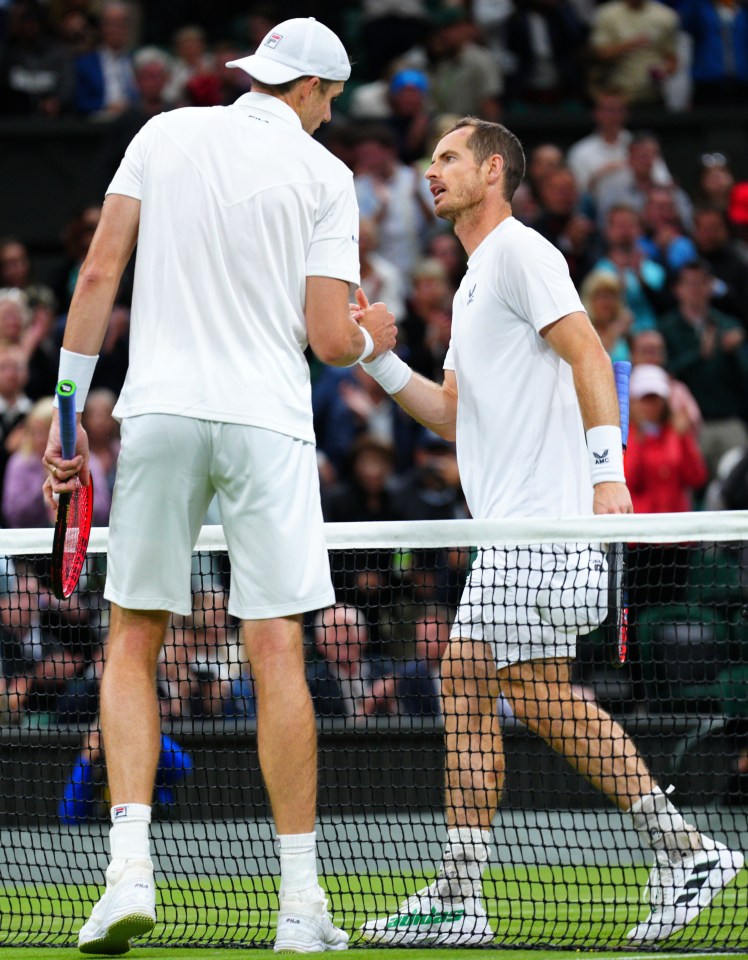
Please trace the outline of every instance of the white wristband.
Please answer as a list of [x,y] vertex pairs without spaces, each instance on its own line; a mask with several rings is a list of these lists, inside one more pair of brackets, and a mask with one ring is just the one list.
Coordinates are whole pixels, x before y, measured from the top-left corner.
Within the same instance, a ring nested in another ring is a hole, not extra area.
[[603,482],[625,482],[621,433],[620,427],[611,425],[603,425],[590,428],[586,434],[590,467],[590,473],[593,486]]
[[[63,347],[60,352],[58,383],[63,380],[69,380],[76,384],[76,413],[81,413],[84,408],[96,364],[98,360],[98,355],[93,356],[76,353],[67,350]],[[58,407],[58,400],[55,394],[54,405]]]
[[410,367],[393,352],[389,351],[370,362],[362,365],[364,370],[377,381],[388,394],[392,395],[401,391],[409,382],[413,373]]
[[360,331],[364,337],[364,346],[362,351],[358,358],[351,363],[346,365],[350,367],[368,358],[374,350],[374,342],[372,336],[365,327],[359,326]]

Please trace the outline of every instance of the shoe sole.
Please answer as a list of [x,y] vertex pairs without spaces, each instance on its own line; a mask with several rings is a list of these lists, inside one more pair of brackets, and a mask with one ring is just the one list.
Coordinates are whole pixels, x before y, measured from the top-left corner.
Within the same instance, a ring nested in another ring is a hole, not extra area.
[[743,867],[745,860],[743,854],[737,851],[732,851],[720,845],[717,849],[719,856],[719,861],[711,870],[703,884],[696,903],[685,908],[681,917],[670,922],[662,924],[641,923],[627,935],[627,940],[633,943],[651,942],[667,938],[682,930],[696,919],[700,914],[735,878]]
[[314,953],[330,951],[341,951],[347,949],[349,943],[338,944],[332,945],[318,941],[311,944],[307,942],[301,943],[285,942],[281,944],[276,943],[274,949],[274,953],[285,954]]
[[130,948],[130,940],[144,935],[151,931],[155,925],[154,917],[144,914],[131,914],[122,918],[111,925],[104,936],[87,942],[78,944],[78,948],[81,953],[115,956],[127,953]]
[[402,946],[420,945],[437,946],[457,946],[464,947],[486,945],[491,944],[495,938],[493,930],[485,923],[470,931],[449,929],[409,930],[360,928],[361,937],[365,942]]

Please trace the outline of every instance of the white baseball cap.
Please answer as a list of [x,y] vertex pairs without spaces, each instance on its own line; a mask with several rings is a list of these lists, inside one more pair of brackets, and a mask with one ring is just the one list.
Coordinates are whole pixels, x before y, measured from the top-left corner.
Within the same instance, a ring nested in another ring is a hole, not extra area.
[[312,17],[289,19],[277,25],[265,37],[253,55],[226,63],[226,66],[240,68],[261,83],[270,85],[281,84],[305,76],[315,76],[325,80],[344,81],[349,78],[351,71],[350,61],[342,43],[335,33]]
[[669,378],[667,372],[661,367],[651,364],[636,364],[631,372],[630,385],[630,397],[638,399],[653,394],[669,400],[671,391]]

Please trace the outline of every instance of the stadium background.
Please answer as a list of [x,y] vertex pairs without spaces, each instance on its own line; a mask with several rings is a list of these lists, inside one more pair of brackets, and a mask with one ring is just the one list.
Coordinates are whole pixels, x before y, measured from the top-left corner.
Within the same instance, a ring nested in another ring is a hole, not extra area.
[[[224,60],[250,52],[269,27],[289,15],[314,15],[341,33],[354,59],[352,81],[322,139],[353,167],[362,208],[366,290],[397,305],[402,356],[436,378],[448,340],[451,295],[465,263],[447,225],[430,222],[415,187],[444,117],[473,112],[505,122],[523,141],[531,167],[515,210],[561,248],[610,352],[678,373],[667,428],[691,439],[674,451],[642,443],[640,512],[748,507],[745,424],[748,310],[748,82],[743,5],[684,2],[653,47],[646,83],[625,68],[615,84],[594,53],[604,5],[566,0],[506,3],[303,3],[250,7],[236,3],[170,2],[123,4],[0,2],[0,398],[4,527],[50,527],[36,490],[49,409],[37,403],[52,392],[68,300],[108,181],[128,140],[149,115],[166,107],[233,102],[245,75],[220,68]],[[308,623],[309,674],[322,731],[323,865],[334,875],[427,873],[438,854],[441,825],[441,727],[432,667],[464,577],[470,550],[420,550],[403,540],[386,550],[341,550],[334,561],[343,624]],[[107,612],[100,595],[104,561],[94,555],[79,597],[68,607],[56,608],[49,594],[45,561],[36,557],[8,559],[0,573],[3,676],[0,734],[3,942],[69,942],[103,864],[106,794],[96,723],[97,684],[106,638]],[[698,822],[745,849],[748,774],[745,605],[748,589],[743,543],[707,533],[667,545],[635,548],[635,609],[643,612],[627,669],[613,671],[599,633],[584,643],[575,676],[581,692],[598,698],[624,721],[659,776],[669,775]],[[229,572],[219,551],[194,560],[195,615],[173,628],[160,676],[165,738],[157,797],[161,819],[156,847],[174,905],[158,935],[196,942],[235,940],[241,925],[223,917],[209,934],[193,919],[179,926],[193,875],[230,878],[208,892],[256,913],[257,938],[269,936],[271,903],[257,900],[275,863],[254,749],[253,687],[223,607]],[[505,942],[589,945],[611,942],[635,913],[644,860],[622,823],[556,756],[506,716],[509,779],[495,859],[516,873],[496,875],[496,902],[525,902],[526,910],[505,916]],[[329,521],[438,520],[465,517],[453,449],[407,423],[369,381],[353,371],[324,370],[311,359],[325,514]],[[105,525],[118,445],[110,408],[126,370],[130,288],[126,277],[116,303],[94,385],[97,397],[87,417],[101,474],[98,522]],[[683,306],[676,289],[679,268],[699,257],[726,329],[740,331],[729,350],[717,345],[694,372],[678,363],[674,316]],[[619,169],[591,188],[569,150],[602,122],[600,110],[615,113],[645,154],[637,180],[623,136]],[[107,15],[110,35],[137,68],[115,108],[91,95],[91,60]],[[746,889],[744,877],[694,937],[697,944],[744,946]],[[635,209],[633,242],[611,236],[604,208],[618,202]],[[343,692],[330,648],[347,648],[358,693]],[[392,905],[398,879],[365,889],[368,911]],[[735,56],[708,55],[718,6]],[[623,890],[613,927],[584,907]],[[361,903],[337,899],[335,908],[360,917]],[[614,293],[613,309],[594,297],[594,284]],[[188,830],[183,863],[172,854]],[[199,67],[178,62],[177,47]]]

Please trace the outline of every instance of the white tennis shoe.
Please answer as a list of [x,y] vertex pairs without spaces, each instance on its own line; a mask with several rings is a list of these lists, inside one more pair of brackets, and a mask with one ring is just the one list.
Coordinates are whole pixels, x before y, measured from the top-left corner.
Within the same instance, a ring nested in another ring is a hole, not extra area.
[[331,950],[339,951],[347,949],[349,937],[347,933],[335,926],[327,910],[327,901],[320,887],[320,899],[311,902],[290,896],[281,896],[279,906],[274,951],[280,953],[313,953]]
[[486,911],[480,895],[446,899],[438,893],[441,878],[404,901],[395,914],[366,922],[360,929],[362,938],[369,942],[391,945],[474,946],[492,943],[495,935],[488,921]]
[[106,873],[106,891],[94,907],[90,917],[80,930],[78,936],[78,948],[82,953],[104,955],[120,955],[129,951],[131,939],[146,934],[154,927],[156,919],[155,888],[152,863],[147,860],[123,860],[110,863]]
[[660,940],[670,936],[690,924],[737,875],[744,865],[744,857],[742,853],[730,850],[722,844],[702,836],[704,847],[683,858],[679,863],[672,862],[664,851],[657,851],[655,864],[651,871],[645,891],[651,906],[650,915],[627,934],[628,941],[643,943]]

